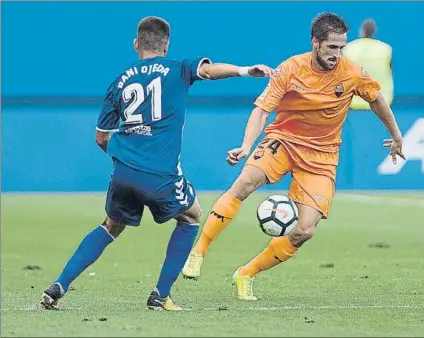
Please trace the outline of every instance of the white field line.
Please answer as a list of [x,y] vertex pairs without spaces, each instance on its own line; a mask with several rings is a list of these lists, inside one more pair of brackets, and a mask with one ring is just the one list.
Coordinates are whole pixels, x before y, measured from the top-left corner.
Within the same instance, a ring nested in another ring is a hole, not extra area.
[[[30,306],[14,308],[2,308],[1,311],[3,312],[22,311],[27,311],[25,312],[34,311],[48,311],[50,310],[45,310],[38,306],[33,305],[35,306]],[[83,308],[71,307],[63,307],[59,309],[61,310],[68,311],[78,311],[83,310]],[[51,310],[50,311],[54,312],[57,310]]]
[[344,201],[356,203],[371,204],[375,204],[382,205],[382,204],[398,206],[413,206],[424,207],[424,199],[405,198],[401,198],[389,196],[385,196],[353,194],[336,193],[335,197],[335,201]]
[[[231,308],[223,307],[212,307],[196,309],[187,308],[183,310],[187,311],[223,311],[227,310],[240,311],[277,311],[300,310],[340,310],[383,309],[424,309],[424,306],[404,305],[386,305],[351,305],[329,306],[306,306],[302,305],[298,306],[265,307],[235,307]],[[13,308],[4,308],[0,311],[46,311],[36,306],[27,306],[29,307]],[[82,308],[68,307],[64,307],[58,311],[79,311],[83,310]]]
[[[305,306],[302,305],[298,306],[292,306],[270,307],[251,307],[233,308],[230,310],[243,311],[276,311],[299,310],[342,310],[365,309],[419,309],[424,307],[415,306],[409,305],[353,305],[331,306]],[[216,307],[214,308],[206,308],[198,310],[194,309],[187,309],[190,311],[216,311],[221,309]],[[224,308],[220,310],[225,310]]]

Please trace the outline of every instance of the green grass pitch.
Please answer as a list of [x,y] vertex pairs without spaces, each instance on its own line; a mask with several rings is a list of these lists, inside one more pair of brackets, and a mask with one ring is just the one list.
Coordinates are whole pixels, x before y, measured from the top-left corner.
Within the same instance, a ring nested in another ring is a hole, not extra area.
[[[231,284],[231,276],[237,267],[247,262],[265,247],[270,238],[261,232],[256,221],[256,207],[266,195],[257,192],[244,203],[237,218],[211,247],[199,281],[190,281],[179,278],[173,289],[173,297],[176,303],[190,310],[177,313],[148,311],[145,302],[157,279],[173,224],[156,225],[147,210],[141,227],[127,229],[105,252],[101,258],[77,279],[63,301],[61,311],[45,311],[37,309],[40,293],[58,274],[84,235],[103,220],[104,212],[104,196],[97,194],[65,195],[3,195],[1,207],[1,322],[2,336],[225,336],[424,336],[424,194],[418,194],[351,197],[341,194],[336,197],[329,220],[320,223],[315,237],[302,248],[293,259],[259,275],[255,282],[255,292],[260,299],[256,302],[237,301],[235,288]],[[199,194],[205,217],[218,194]]]

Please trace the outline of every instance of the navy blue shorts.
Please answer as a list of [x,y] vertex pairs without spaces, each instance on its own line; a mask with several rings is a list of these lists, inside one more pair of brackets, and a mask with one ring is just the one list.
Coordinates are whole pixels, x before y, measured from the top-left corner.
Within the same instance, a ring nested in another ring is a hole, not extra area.
[[149,208],[153,216],[156,223],[163,223],[175,217],[192,206],[196,197],[195,191],[191,184],[186,180],[184,176],[162,176],[144,172],[131,168],[116,160],[114,162],[114,170],[111,177],[107,194],[105,210],[108,216],[114,220],[132,226],[139,226],[145,206]]

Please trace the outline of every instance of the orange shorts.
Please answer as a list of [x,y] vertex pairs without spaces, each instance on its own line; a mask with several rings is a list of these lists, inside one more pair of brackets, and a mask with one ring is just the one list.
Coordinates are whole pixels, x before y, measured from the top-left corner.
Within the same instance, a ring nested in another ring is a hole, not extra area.
[[327,218],[335,191],[335,183],[336,169],[338,162],[338,153],[323,152],[312,148],[286,141],[266,137],[260,143],[248,159],[245,165],[251,165],[259,168],[264,171],[270,183],[274,183],[280,180],[283,176],[289,172],[292,174],[292,180],[289,191],[288,197],[294,201],[299,203],[308,205],[319,211],[323,214],[323,218]]

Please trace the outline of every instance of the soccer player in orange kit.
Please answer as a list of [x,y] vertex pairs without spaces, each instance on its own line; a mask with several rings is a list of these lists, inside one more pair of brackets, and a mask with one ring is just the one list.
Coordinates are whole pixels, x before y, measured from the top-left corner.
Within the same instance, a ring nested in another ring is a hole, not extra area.
[[253,280],[258,273],[271,268],[291,258],[304,243],[312,237],[319,221],[323,218],[327,219],[335,189],[336,168],[338,164],[341,131],[353,96],[358,95],[369,103],[371,108],[384,124],[393,138],[382,141],[384,147],[390,147],[393,163],[397,162],[397,156],[404,158],[402,151],[402,136],[390,107],[379,92],[380,86],[357,64],[342,56],[342,49],[346,44],[348,27],[344,19],[334,13],[322,13],[313,20],[311,32],[313,51],[291,57],[279,65],[279,75],[272,78],[262,94],[255,101],[255,107],[248,121],[242,146],[228,152],[227,162],[233,166],[250,154],[251,148],[265,126],[268,115],[275,110],[278,117],[265,129],[265,137],[248,159],[240,175],[229,190],[217,200],[203,228],[201,236],[192,251],[182,271],[184,277],[196,279],[200,276],[200,269],[207,250],[210,245],[235,216],[242,203],[250,194],[263,185],[275,183],[288,173],[293,176],[288,195],[296,204],[299,212],[299,221],[294,231],[287,236],[273,238],[267,248],[245,265],[238,268],[233,277],[238,291],[238,298],[244,300],[256,300],[253,291]]

